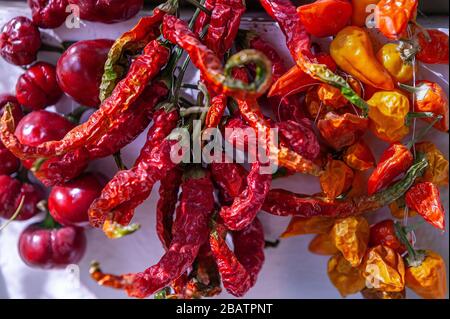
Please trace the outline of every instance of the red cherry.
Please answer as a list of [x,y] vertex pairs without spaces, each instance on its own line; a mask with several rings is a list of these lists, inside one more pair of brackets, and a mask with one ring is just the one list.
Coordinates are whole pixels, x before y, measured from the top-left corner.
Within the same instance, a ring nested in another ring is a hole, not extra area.
[[73,98],[77,102],[85,106],[96,107],[100,105],[99,94],[99,88],[104,70],[104,65],[107,59],[108,53],[114,41],[106,39],[99,39],[95,40],[78,41],[67,49],[60,57],[57,64],[57,76],[58,82],[61,88],[65,93]]
[[62,92],[58,85],[56,78],[56,70],[54,66],[45,62],[38,62],[29,68],[25,73],[20,76],[16,85],[16,91],[17,101],[24,106],[33,110],[38,110],[54,104],[61,98]]
[[9,63],[17,65],[26,65],[30,64],[36,60],[37,53],[41,45],[40,32],[36,25],[29,19],[22,16],[11,19],[2,29],[2,33],[0,35],[0,55]]
[[86,173],[77,178],[64,184],[53,187],[50,193],[48,201],[48,205],[50,213],[57,222],[63,225],[82,226],[87,225],[89,219],[87,213],[89,208],[92,203],[100,194],[105,185],[106,178],[98,174]]
[[56,28],[63,24],[66,18],[70,14],[65,10],[68,4],[68,0],[28,0],[28,5],[31,9],[32,13],[32,18],[34,23],[41,28]]
[[22,110],[15,96],[7,94],[0,94],[0,118],[2,117],[4,112],[4,108],[8,103],[12,103],[14,107],[12,110],[12,114],[15,121],[17,123],[21,120],[24,115]]
[[63,268],[70,264],[75,264],[79,262],[85,253],[86,247],[86,238],[83,229],[78,227],[66,226],[58,228],[54,225],[47,226],[45,222],[30,225],[20,234],[18,246],[20,256],[25,263],[32,267],[48,269],[57,268]]
[[139,12],[143,5],[143,0],[69,0],[69,3],[78,5],[80,9],[80,16],[83,20],[100,22],[105,23],[113,23],[130,19]]

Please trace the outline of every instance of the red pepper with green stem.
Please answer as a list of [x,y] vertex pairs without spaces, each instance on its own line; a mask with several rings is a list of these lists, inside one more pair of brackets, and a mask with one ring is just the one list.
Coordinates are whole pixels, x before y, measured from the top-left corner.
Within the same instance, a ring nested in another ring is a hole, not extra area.
[[[140,273],[117,276],[104,274],[100,271],[98,264],[91,266],[91,274],[94,279],[101,284],[120,289],[125,289],[130,296],[144,298],[153,293],[167,286],[174,280],[180,277],[193,263],[202,245],[208,241],[208,224],[214,208],[213,185],[207,173],[200,170],[193,170],[186,174],[181,187],[182,191],[172,231],[173,237],[169,248],[157,264]],[[105,278],[109,280],[104,281]]]

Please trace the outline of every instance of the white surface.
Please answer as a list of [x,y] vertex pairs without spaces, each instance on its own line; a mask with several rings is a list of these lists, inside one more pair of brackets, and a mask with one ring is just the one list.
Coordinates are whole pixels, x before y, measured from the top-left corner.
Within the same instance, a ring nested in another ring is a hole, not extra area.
[[[109,240],[97,229],[87,229],[88,248],[85,256],[79,265],[81,283],[80,287],[75,287],[72,278],[65,270],[49,271],[32,269],[22,263],[17,252],[17,239],[22,229],[34,221],[11,224],[5,231],[0,233],[0,298],[127,298],[124,292],[98,286],[89,276],[88,269],[91,260],[98,260],[105,271],[119,274],[124,273],[141,271],[158,261],[163,252],[155,232],[155,210],[156,194],[155,190],[149,199],[137,209],[134,221],[141,223],[142,227],[136,234],[117,240]],[[311,254],[306,249],[312,236],[299,236],[282,240],[278,248],[266,249],[266,261],[255,287],[250,290],[245,298],[340,298],[339,294],[327,278],[326,267],[328,258]],[[56,30],[56,35],[65,40],[74,40],[104,38],[115,38],[134,24],[137,18],[124,23],[109,25],[86,23],[81,29],[67,30],[64,26]],[[448,266],[449,244],[448,232],[441,234],[430,226],[426,226],[417,231],[418,247],[431,248],[444,256]],[[280,187],[303,193],[315,193],[320,189],[316,178],[297,174],[292,177],[275,180],[272,187]],[[284,38],[273,23],[262,22],[254,23],[244,22],[244,28],[256,28],[264,33],[264,37],[275,45],[282,52],[287,64],[293,64],[284,44]],[[13,93],[16,79],[23,72],[20,68],[8,64],[0,59],[0,91]],[[267,239],[273,240],[283,231],[290,218],[279,218],[261,212],[260,217],[264,225]],[[419,77],[440,82],[448,90],[448,68],[432,66],[429,70],[421,69]],[[0,26],[17,14],[29,16],[29,12],[20,4],[12,9],[11,4],[0,1]],[[145,131],[135,142],[125,148],[122,153],[126,165],[132,164],[145,139]],[[100,171],[111,176],[117,171],[112,157],[91,163],[90,169]],[[448,135],[433,131],[429,136],[448,157]],[[57,110],[66,112],[77,106],[69,98],[65,98],[56,105]],[[369,133],[366,137],[378,155],[387,145],[373,138]],[[379,220],[388,215],[386,211],[378,211],[370,216],[370,220]],[[442,189],[442,197],[448,215],[448,189]],[[54,63],[57,55],[42,55],[41,58]],[[232,297],[224,291],[219,297],[226,298]],[[347,298],[360,298],[359,293]],[[408,291],[408,297],[415,297],[412,293]],[[442,73],[434,75],[431,71]]]

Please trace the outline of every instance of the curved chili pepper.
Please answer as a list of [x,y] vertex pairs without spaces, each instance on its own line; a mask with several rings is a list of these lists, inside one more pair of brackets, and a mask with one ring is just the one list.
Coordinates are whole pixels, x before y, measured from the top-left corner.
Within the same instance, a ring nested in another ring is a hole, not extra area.
[[160,34],[159,28],[165,15],[174,13],[178,6],[178,0],[169,0],[154,9],[151,15],[146,16],[140,19],[136,25],[130,30],[124,33],[115,41],[108,54],[108,57],[105,63],[103,76],[101,84],[99,97],[101,102],[110,96],[116,85],[126,73],[128,66],[128,60],[125,54],[135,54],[144,48],[151,40],[155,40]]
[[[162,32],[165,38],[171,42],[179,46],[188,53],[194,65],[199,69],[202,76],[205,80],[209,89],[219,94],[223,93],[229,96],[244,99],[250,97],[257,97],[264,93],[271,82],[271,63],[264,55],[253,50],[244,50],[231,57],[223,68],[220,60],[214,52],[206,47],[199,39],[189,28],[185,22],[171,15],[166,15],[163,21]],[[248,84],[230,77],[233,68],[249,63],[254,63],[258,69],[253,83]]]
[[418,4],[418,0],[382,0],[377,3],[375,11],[375,22],[377,27],[383,35],[392,40],[396,40],[405,33],[409,22],[415,18]]
[[37,146],[27,146],[20,143],[14,135],[15,124],[10,110],[6,109],[1,121],[2,125],[1,138],[4,144],[13,154],[22,159],[35,158],[42,157],[47,158],[57,155],[61,155],[71,150],[97,142],[111,128],[114,121],[121,113],[129,109],[143,91],[150,80],[158,74],[160,70],[167,62],[169,55],[169,51],[157,41],[152,41],[145,48],[143,54],[133,62],[127,75],[115,88],[112,95],[102,103],[101,107],[89,117],[88,121],[72,129],[62,140],[45,142]]
[[[200,36],[203,32],[205,27],[210,23],[211,15],[203,11],[200,11],[194,24],[193,28],[193,32],[198,35]],[[213,10],[217,0],[205,0],[202,6],[211,12]]]
[[172,162],[170,154],[171,146],[176,142],[165,139],[168,135],[176,126],[178,119],[177,111],[173,110],[168,112],[163,108],[155,112],[155,123],[148,132],[147,141],[134,165],[131,169],[118,172],[102,191],[100,197],[93,202],[88,212],[91,225],[95,227],[102,227],[106,235],[111,238],[115,238],[120,237],[136,230],[137,225],[131,225],[126,228],[121,227],[120,225],[127,225],[130,221],[134,213],[134,209],[146,199],[150,194],[153,186],[155,182],[165,177],[170,170],[174,168],[176,164]]
[[378,164],[368,180],[368,194],[371,195],[377,192],[381,189],[387,186],[397,177],[408,170],[414,161],[413,155],[407,147],[400,143],[393,143],[383,153]]
[[208,224],[214,207],[213,186],[209,177],[202,171],[197,171],[190,174],[182,184],[182,190],[179,207],[177,207],[176,218],[173,225],[173,238],[169,248],[158,263],[140,273],[117,276],[102,273],[98,267],[91,269],[91,273],[95,274],[94,279],[101,284],[121,289],[125,289],[129,296],[144,298],[153,293],[163,288],[182,275],[193,263],[198,253],[200,248],[208,239]]
[[214,128],[218,126],[219,125],[224,113],[227,106],[227,96],[223,94],[221,94],[214,96],[211,100],[210,105],[205,121],[205,129],[208,128]]
[[219,187],[222,199],[225,202],[231,202],[237,197],[245,190],[246,186],[246,178],[248,174],[244,167],[237,163],[228,163],[224,161],[219,162],[215,162],[211,163],[209,167],[212,177],[214,181]]
[[435,64],[449,64],[449,35],[439,30],[430,29],[432,30],[425,30],[430,38],[429,40],[422,32],[418,34],[418,43],[420,48],[418,53],[416,54],[416,58],[420,61],[424,63]]
[[170,171],[167,174],[160,182],[159,193],[159,197],[156,210],[156,228],[158,236],[165,250],[169,249],[172,238],[173,217],[175,212],[179,189],[181,184],[182,170],[178,168],[175,168]]
[[297,122],[291,121],[289,120],[281,122],[276,123],[275,126],[279,129],[279,133],[287,142],[290,148],[295,152],[299,154],[309,160],[315,160],[318,156],[320,151],[320,147],[319,142],[312,128],[311,121],[305,118]]

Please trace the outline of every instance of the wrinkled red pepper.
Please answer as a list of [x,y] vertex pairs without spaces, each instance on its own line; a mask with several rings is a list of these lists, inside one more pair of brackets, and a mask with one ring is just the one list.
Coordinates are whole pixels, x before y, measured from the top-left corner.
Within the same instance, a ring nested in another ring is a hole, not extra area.
[[298,122],[290,121],[291,120],[276,123],[275,126],[279,129],[279,133],[287,142],[290,148],[295,152],[310,160],[315,160],[318,156],[320,152],[320,147],[318,139],[313,130],[310,120],[305,118]]
[[400,254],[403,254],[406,250],[405,246],[396,235],[396,231],[394,223],[390,218],[385,220],[381,221],[376,224],[371,226],[370,228],[369,247],[374,247],[380,245],[388,247],[394,250]]

